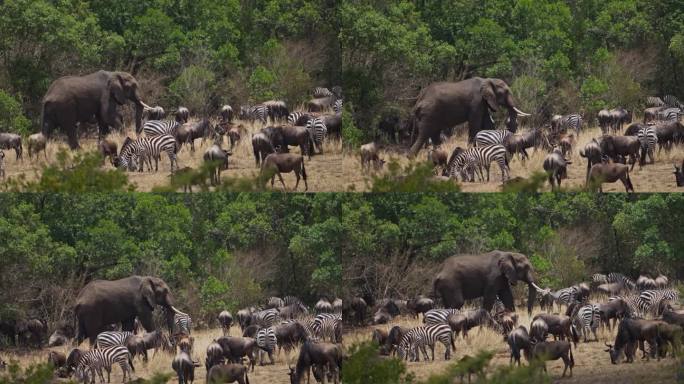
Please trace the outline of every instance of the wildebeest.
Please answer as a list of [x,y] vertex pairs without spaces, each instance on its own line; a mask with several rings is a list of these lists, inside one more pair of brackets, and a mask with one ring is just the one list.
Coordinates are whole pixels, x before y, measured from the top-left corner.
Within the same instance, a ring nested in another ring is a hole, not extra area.
[[21,159],[22,157],[23,150],[21,138],[18,134],[10,133],[0,133],[0,149],[15,149],[15,159]]
[[69,354],[63,367],[58,370],[58,376],[63,378],[68,377],[73,373],[82,357],[83,353],[80,349],[76,348],[69,352]]
[[38,157],[39,151],[43,151],[47,161],[46,145],[47,147],[47,138],[41,133],[37,133],[29,136],[28,139],[28,148],[29,158],[31,159],[34,154]]
[[220,313],[217,318],[221,326],[223,331],[223,335],[226,336],[227,333],[229,333],[233,320],[232,314],[229,311],[225,310],[221,312]]
[[431,299],[422,295],[419,295],[407,301],[407,309],[413,314],[416,319],[419,314],[423,314],[429,310],[434,309],[434,300]]
[[232,122],[234,116],[234,112],[231,106],[229,105],[223,105],[221,108],[219,115],[221,120],[228,123]]
[[521,356],[520,352],[524,350],[525,356],[529,361],[530,350],[531,346],[529,336],[527,330],[524,326],[520,326],[509,334],[507,338],[507,342],[510,348],[511,352],[509,364],[517,363],[518,366],[520,366],[520,362]]
[[371,162],[375,170],[381,169],[384,163],[384,160],[380,159],[378,155],[379,150],[379,146],[374,142],[361,145],[360,150],[361,161],[362,169],[370,169]]
[[651,356],[654,357],[657,346],[657,322],[649,320],[625,318],[620,323],[616,337],[613,345],[605,343],[608,348],[605,352],[609,352],[612,364],[616,364],[620,362],[622,353],[624,352],[627,362],[633,362],[637,344],[638,343],[641,350],[645,352],[644,342],[648,342],[652,347]]
[[307,372],[307,382],[310,378],[309,369],[314,365],[319,367],[322,371],[322,375],[325,376],[329,370],[332,374],[334,384],[340,383],[340,372],[342,367],[343,353],[341,346],[336,344],[324,343],[314,343],[307,341],[302,345],[296,366],[296,368],[290,368],[290,378],[291,384],[301,384],[305,372]]
[[106,139],[101,139],[98,144],[98,150],[102,156],[103,162],[109,157],[110,162],[114,167],[116,162],[115,160],[118,154],[118,147],[116,143],[112,140]]
[[549,183],[551,184],[552,189],[560,188],[562,179],[567,178],[567,165],[573,163],[565,158],[560,148],[555,148],[553,152],[547,155],[543,163],[543,167],[548,176]]
[[308,340],[308,335],[303,325],[298,322],[290,322],[277,325],[275,328],[275,332],[277,343],[279,350],[284,349],[287,354],[297,346]]
[[[564,363],[564,369],[562,377],[565,377],[567,369],[570,368],[570,376],[572,376],[572,370],[574,366],[574,357],[573,357],[571,344],[567,341],[550,341],[548,342],[532,342],[533,345],[531,349],[530,358],[535,359],[539,359],[543,361],[562,359]],[[543,367],[545,372],[547,371],[545,363]]]
[[621,160],[629,158],[629,162],[631,163],[631,170],[632,170],[639,157],[641,147],[641,143],[636,136],[619,136],[605,135],[600,138],[599,143],[603,155],[612,159],[616,162],[622,162]]
[[275,153],[275,148],[269,138],[264,134],[264,133],[260,132],[252,135],[252,143],[253,151],[257,167],[264,161],[269,154]]
[[226,150],[222,149],[220,145],[214,144],[206,150],[203,156],[204,162],[209,166],[211,174],[210,175],[211,184],[216,185],[220,184],[220,176],[221,170],[227,170],[229,157],[233,154]]
[[684,186],[684,160],[681,167],[677,167],[676,163],[674,166],[674,171],[675,179],[677,187],[679,187]]
[[585,157],[587,160],[586,181],[588,181],[591,167],[595,164],[600,164],[602,161],[602,153],[600,145],[596,139],[592,139],[591,141],[586,144],[584,148],[580,150],[580,156]]
[[365,322],[366,314],[368,306],[366,302],[363,298],[359,297],[353,297],[350,303],[350,307],[354,314],[353,320],[355,324],[362,326]]
[[[208,119],[205,118],[197,122],[189,123],[184,124],[182,127],[185,128],[185,133],[184,137],[177,136],[178,145],[182,145],[184,143],[189,143],[193,153],[195,151],[194,140],[201,138],[203,142],[207,138],[211,136],[212,127]],[[176,134],[179,135],[180,127]]]
[[271,187],[273,187],[276,174],[278,176],[284,189],[287,189],[284,183],[281,173],[285,173],[294,172],[296,179],[296,184],[293,190],[297,189],[300,179],[300,173],[305,185],[305,191],[308,191],[307,177],[304,162],[304,157],[301,155],[286,153],[272,153],[266,157],[262,164],[261,169],[262,174],[266,172],[270,173],[271,179]]
[[[554,340],[558,339],[563,340],[571,340],[576,346],[579,339],[579,335],[573,325],[570,316],[544,313],[541,313],[534,316],[532,325],[538,319],[542,319],[546,327],[546,331],[550,334],[554,336]],[[534,340],[542,336],[542,328],[535,332]]]
[[657,334],[658,352],[657,350],[658,357],[666,357],[668,346],[672,348],[672,357],[675,357],[679,351],[682,341],[684,341],[684,332],[681,326],[674,324],[670,324],[666,322],[658,322],[657,327]]
[[180,105],[175,113],[175,119],[178,123],[183,124],[188,122],[189,116],[189,112],[188,108],[181,106]]
[[545,321],[541,318],[537,318],[532,321],[530,328],[530,333],[529,333],[531,341],[540,342],[545,341],[548,333],[548,326]]
[[66,357],[63,352],[54,351],[50,351],[48,355],[48,364],[52,365],[53,369],[57,370],[65,366],[66,364]]
[[248,373],[248,368],[240,364],[219,364],[211,367],[208,371],[206,379],[206,384],[231,383],[236,382],[239,384],[249,384]]
[[172,366],[173,370],[177,373],[178,379],[179,384],[185,384],[194,382],[194,368],[200,365],[193,361],[187,351],[180,351],[175,357],[172,362]]
[[224,362],[224,354],[223,350],[219,344],[214,340],[208,345],[206,350],[205,365],[206,370],[209,371],[214,365],[223,364]]
[[342,119],[341,114],[328,114],[322,116],[327,130],[327,134],[336,137],[341,137],[341,123]]
[[256,342],[253,338],[225,336],[217,339],[216,341],[221,347],[224,352],[224,358],[229,361],[236,363],[242,362],[242,358],[246,356],[249,360],[253,372],[255,363],[254,355],[257,347]]
[[[599,314],[601,319],[601,323],[608,326],[609,330],[615,325],[618,319],[621,319],[627,315],[629,315],[629,307],[624,300],[620,298],[616,298],[606,303],[599,304]],[[611,324],[611,319],[612,321],[612,327]]]
[[289,146],[299,146],[301,155],[308,155],[309,161],[311,157],[310,145],[312,140],[308,130],[303,126],[281,125],[283,126],[277,127],[282,131],[284,142],[283,150],[287,152]]
[[620,180],[626,188],[626,192],[635,192],[629,176],[629,166],[624,164],[616,163],[600,163],[592,166],[590,172],[587,186],[594,189],[598,189],[599,192],[602,192],[602,183],[612,183]]

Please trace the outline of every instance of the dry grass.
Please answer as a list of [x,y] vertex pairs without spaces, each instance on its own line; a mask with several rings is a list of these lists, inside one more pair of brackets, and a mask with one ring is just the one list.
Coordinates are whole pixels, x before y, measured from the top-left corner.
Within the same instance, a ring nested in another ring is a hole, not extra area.
[[[311,160],[305,161],[309,190],[313,192],[334,191],[344,191],[348,188],[344,180],[350,179],[349,167],[345,166],[353,158],[343,153],[341,140],[327,139],[323,146],[323,154],[313,156]],[[255,177],[259,172],[254,159],[251,143],[251,134],[262,128],[261,124],[236,121],[244,124],[248,131],[235,147],[229,161],[229,169],[222,172],[221,176],[244,177]],[[13,151],[5,151],[6,155],[5,161],[7,173],[6,177],[15,177],[23,173],[30,180],[39,177],[42,166],[46,161],[42,151],[38,159],[29,160],[26,144],[24,142],[24,159],[17,161]],[[127,172],[129,179],[136,186],[138,191],[149,191],[156,187],[169,185],[170,165],[167,155],[162,155],[158,172]],[[180,168],[189,167],[196,169],[202,165],[204,151],[213,144],[212,140],[203,141],[199,139],[195,141],[195,153],[191,152],[188,145],[184,145],[178,155],[178,163]],[[64,141],[49,141],[47,148],[47,162],[52,163],[56,161],[56,156],[61,148],[69,148]],[[97,139],[80,139],[81,148],[90,151],[97,150]],[[294,188],[296,180],[294,173],[282,174],[288,190]],[[125,138],[123,134],[113,134],[108,137],[117,143],[119,150]],[[128,136],[135,138],[134,128],[128,128]],[[222,148],[228,149],[230,144],[226,136]],[[275,190],[282,190],[282,186],[276,178]],[[300,153],[299,148],[290,147],[290,151],[294,153]],[[114,167],[107,161],[103,167],[109,169]],[[300,181],[299,192],[304,190],[303,182]]]
[[[572,378],[560,379],[564,366],[562,360],[550,361],[546,363],[549,374],[555,381],[566,383],[582,383],[589,382],[612,383],[641,383],[645,382],[664,383],[675,383],[675,361],[669,357],[658,362],[654,360],[648,362],[636,358],[634,363],[630,364],[623,363],[618,365],[611,364],[609,356],[605,351],[604,341],[612,344],[616,331],[599,330],[599,342],[579,343],[577,348],[573,348],[573,355],[575,362]],[[475,356],[480,350],[489,350],[495,353],[491,366],[501,366],[509,364],[509,349],[502,336],[488,329],[475,329],[469,331],[469,336],[465,341],[460,335],[456,342],[456,353],[449,362],[444,360],[444,348],[441,343],[437,343],[434,362],[424,362],[421,355],[421,362],[407,362],[408,371],[414,373],[420,381],[426,379],[432,374],[440,373],[465,355]],[[371,339],[373,329],[380,328],[388,331],[395,325],[410,327],[422,325],[422,321],[411,318],[400,317],[388,324],[347,330],[344,341],[349,345]],[[529,328],[531,318],[526,313],[518,312],[520,316],[519,323]]]
[[[646,164],[643,168],[636,164],[630,176],[636,192],[677,192],[682,190],[676,187],[675,179],[673,173],[673,163],[680,165],[684,157],[684,147],[676,147],[669,153],[663,151],[656,155],[656,160],[654,164]],[[586,175],[586,160],[579,155],[579,151],[593,138],[601,135],[601,131],[597,126],[582,132],[569,158],[572,162],[568,169],[568,178],[562,181],[563,188],[580,189],[584,187]],[[515,155],[510,164],[511,177],[520,177],[527,178],[534,172],[543,172],[543,162],[547,152],[541,151],[527,150],[531,158],[523,163]],[[501,174],[496,163],[492,163],[490,170],[490,182],[461,183],[462,192],[501,192]],[[356,190],[362,191],[368,189],[358,159],[349,162],[345,157],[344,167],[355,167],[355,171],[345,171],[353,176],[347,180],[349,185],[354,185]],[[454,135],[441,146],[450,154],[457,145],[464,148],[468,147],[466,135]],[[404,151],[381,151],[380,157],[386,160],[395,159],[403,166],[409,163]],[[603,188],[604,192],[626,192],[620,181],[616,183],[604,184]],[[428,151],[426,147],[415,156],[418,161],[426,161]],[[551,191],[550,185],[545,182],[544,191]]]
[[[290,383],[288,363],[284,352],[279,355],[274,354],[275,364],[260,366],[257,361],[254,372],[249,373],[250,383]],[[171,367],[173,356],[160,351],[157,355],[152,358],[152,351],[149,351],[150,360],[146,365],[138,357],[133,361],[136,369],[133,377],[149,379],[156,373],[170,373],[174,376],[169,382],[173,383],[177,381],[175,374]],[[222,336],[222,331],[217,329],[192,332],[195,341],[192,355],[193,359],[200,362],[200,367],[195,368],[195,383],[204,383],[206,378],[206,371],[204,364],[206,347],[216,338]],[[49,350],[61,351],[67,355],[72,347],[57,347],[49,349],[36,350],[19,354],[15,353],[1,352],[0,357],[7,361],[15,360],[19,362],[20,366],[25,367],[34,364],[46,362]],[[122,376],[119,366],[113,367],[111,382],[116,383],[121,382]],[[295,366],[298,353],[298,349],[289,355],[291,365]],[[231,336],[241,336],[240,331],[238,327],[231,327]],[[81,349],[88,349],[88,342],[81,343]],[[269,361],[267,356],[264,356],[265,362]]]

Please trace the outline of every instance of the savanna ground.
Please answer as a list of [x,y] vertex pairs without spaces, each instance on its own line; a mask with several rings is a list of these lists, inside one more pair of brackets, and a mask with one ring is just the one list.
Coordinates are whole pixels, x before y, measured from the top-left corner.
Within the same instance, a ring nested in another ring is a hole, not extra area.
[[[648,158],[646,165],[640,168],[638,161],[630,173],[630,177],[636,192],[677,192],[682,190],[676,187],[673,164],[680,166],[684,157],[684,147],[676,146],[669,152],[656,150],[655,163],[650,165]],[[568,166],[568,178],[562,181],[563,189],[578,190],[585,187],[587,161],[579,155],[579,151],[593,138],[601,136],[601,130],[597,126],[582,131],[573,148],[572,154],[565,156],[573,163]],[[543,162],[547,154],[544,150],[536,150],[532,148],[527,150],[530,158],[523,163],[517,154],[510,161],[511,178],[520,177],[527,178],[535,172],[543,172]],[[492,162],[490,169],[490,182],[479,182],[476,176],[475,182],[459,183],[463,192],[501,192],[501,173],[497,164]],[[458,146],[464,148],[468,147],[467,134],[458,134],[451,137],[441,146],[450,155],[454,148]],[[380,157],[386,159],[397,159],[403,166],[409,162],[404,153],[383,151]],[[620,181],[613,183],[603,184],[603,192],[626,192],[624,187]],[[426,146],[418,154],[416,158],[422,161],[427,158],[428,150]],[[551,191],[550,185],[546,182],[543,187],[543,191]],[[525,132],[527,128],[519,129],[518,133]],[[362,181],[357,178],[354,183]]]
[[[288,361],[283,351],[278,356],[277,351],[274,355],[275,365],[269,365],[268,355],[264,354],[264,365],[260,367],[258,358],[254,371],[248,374],[250,383],[290,383]],[[177,377],[171,366],[173,356],[160,350],[152,357],[153,349],[147,352],[150,359],[146,365],[138,356],[134,359],[135,372],[133,378],[149,379],[157,373],[174,374],[168,382],[177,382]],[[192,358],[200,363],[200,367],[195,368],[195,383],[205,383],[207,372],[204,365],[207,346],[215,339],[222,336],[222,331],[219,327],[214,329],[193,331],[194,343]],[[0,352],[0,358],[8,362],[14,360],[23,368],[36,364],[47,362],[48,353],[52,350],[61,352],[67,355],[73,347],[61,346],[63,347],[46,348],[39,350],[35,350],[16,352],[6,351]],[[119,366],[113,366],[111,382],[116,383],[121,382],[122,374]],[[291,366],[295,367],[299,350],[295,349],[289,356]],[[233,326],[230,331],[230,336],[242,336],[239,327]],[[89,347],[87,339],[79,347],[86,351]]]
[[[676,361],[669,357],[658,362],[654,360],[648,361],[639,359],[640,351],[632,364],[612,364],[603,342],[613,343],[616,331],[598,330],[599,342],[592,341],[584,343],[582,338],[576,349],[572,347],[575,364],[572,377],[561,378],[564,365],[562,360],[548,361],[546,365],[553,382],[572,383],[676,383]],[[456,352],[448,362],[444,360],[444,346],[438,342],[435,351],[435,361],[425,362],[422,355],[420,362],[407,362],[407,371],[415,374],[418,380],[426,380],[430,375],[440,373],[466,355],[475,356],[479,351],[486,350],[494,352],[494,356],[490,363],[490,367],[509,365],[510,350],[502,336],[487,328],[472,328],[465,340],[460,336],[455,340]],[[388,324],[347,329],[344,342],[349,345],[370,340],[374,329],[379,328],[388,331],[396,325],[410,328],[423,325],[421,319],[402,316],[396,318]],[[524,325],[529,330],[531,319],[525,310],[518,310],[519,320],[517,325]],[[538,306],[532,314],[540,313]],[[523,356],[521,363],[527,364]],[[592,335],[589,340],[594,340]]]
[[[349,162],[357,161],[343,153],[341,140],[329,136],[323,145],[323,153],[312,156],[311,160],[305,157],[305,166],[308,179],[308,192],[343,191],[347,189],[346,180],[351,179]],[[244,124],[246,132],[233,149],[229,161],[228,170],[221,171],[221,177],[256,177],[261,169],[256,165],[251,144],[251,135],[265,126],[258,122],[254,123],[235,120],[235,125]],[[5,150],[6,177],[16,177],[23,174],[29,181],[38,177],[46,160],[45,155],[41,152],[37,159],[30,160],[28,156],[28,146],[24,139],[24,158],[17,161],[13,150]],[[149,172],[145,166],[145,172],[127,172],[129,181],[135,185],[137,190],[145,192],[157,187],[167,186],[170,181],[170,164],[167,156],[162,154],[158,172]],[[179,168],[190,167],[197,170],[203,163],[203,154],[214,142],[210,139],[196,139],[195,144],[195,152],[190,152],[190,145],[184,144],[177,156]],[[49,140],[47,147],[47,163],[54,163],[61,148],[68,148],[64,140]],[[93,138],[81,138],[79,142],[84,151],[97,151],[97,140]],[[288,191],[294,189],[296,181],[294,173],[283,173],[283,178]],[[112,132],[108,137],[117,143],[119,152],[126,135]],[[135,138],[135,128],[128,126],[128,137]],[[222,146],[225,150],[230,148],[230,142],[226,135]],[[282,190],[282,186],[276,176],[274,190]],[[103,167],[107,169],[113,169],[108,158]],[[304,181],[300,180],[298,191],[304,191]],[[291,152],[300,153],[299,147],[290,147]]]

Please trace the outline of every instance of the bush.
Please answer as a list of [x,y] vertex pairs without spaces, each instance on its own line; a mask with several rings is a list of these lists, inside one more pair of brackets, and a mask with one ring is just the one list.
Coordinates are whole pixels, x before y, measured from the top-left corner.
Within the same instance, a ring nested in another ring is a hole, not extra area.
[[432,164],[426,162],[417,164],[412,162],[403,169],[397,161],[393,159],[386,166],[388,170],[380,175],[372,177],[370,189],[373,193],[382,192],[459,192],[460,188],[455,180],[441,180],[434,178]]
[[0,132],[13,132],[25,136],[30,133],[31,122],[23,115],[23,111],[20,103],[4,90],[0,89]]
[[180,76],[176,80],[172,82],[169,88],[175,105],[183,105],[187,107],[194,113],[201,115],[205,115],[209,112],[208,109],[210,99],[213,93],[215,81],[215,75],[208,69],[202,66],[193,65],[184,69]]
[[372,343],[354,344],[349,351],[349,356],[342,369],[342,374],[345,383],[354,384],[391,384],[408,383],[412,382],[412,375],[406,375],[406,368],[402,361],[394,358],[388,359],[379,358],[378,347]]
[[248,85],[250,92],[252,102],[259,102],[277,98],[278,94],[276,90],[277,84],[277,78],[275,74],[264,67],[260,65],[254,69],[248,81]]
[[350,103],[346,103],[343,110],[342,115],[342,123],[341,132],[344,145],[349,149],[355,149],[362,145],[364,140],[364,133],[354,124],[353,115],[353,107]]

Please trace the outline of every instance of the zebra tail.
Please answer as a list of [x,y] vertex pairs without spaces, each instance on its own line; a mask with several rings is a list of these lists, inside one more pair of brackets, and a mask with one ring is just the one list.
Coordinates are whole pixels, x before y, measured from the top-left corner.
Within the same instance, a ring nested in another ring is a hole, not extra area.
[[450,332],[449,334],[451,345],[454,351],[454,353],[456,352],[455,339],[453,335],[453,332]]

